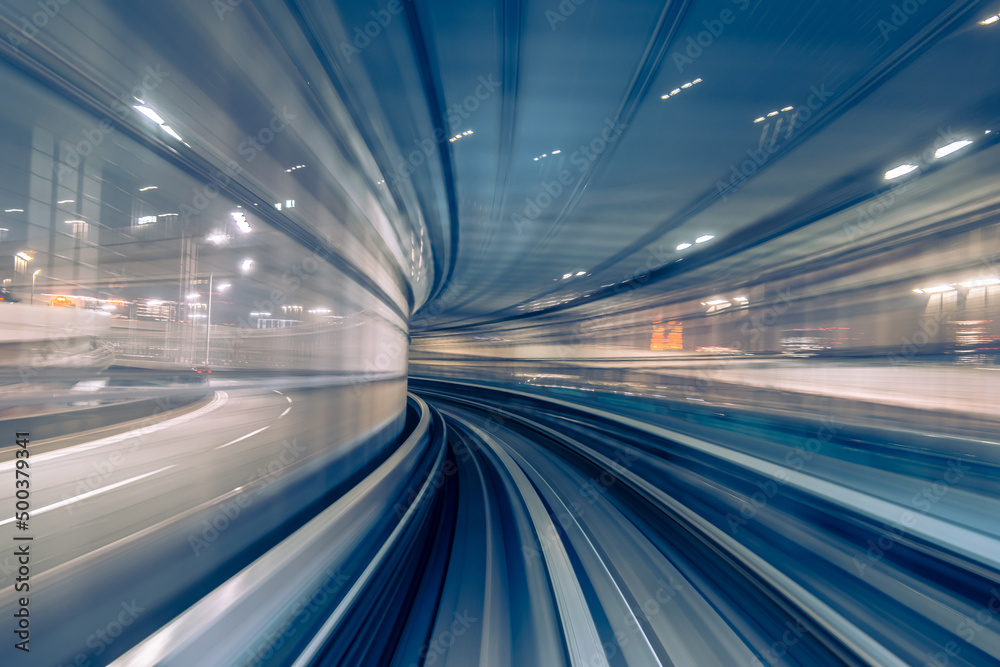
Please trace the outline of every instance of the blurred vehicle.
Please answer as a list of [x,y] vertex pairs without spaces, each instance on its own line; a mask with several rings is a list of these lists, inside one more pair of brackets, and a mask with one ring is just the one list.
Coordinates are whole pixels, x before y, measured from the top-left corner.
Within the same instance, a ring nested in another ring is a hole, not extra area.
[[0,288],[0,301],[8,303],[16,303],[20,301],[11,291],[5,288]]
[[52,298],[49,302],[49,306],[75,308],[77,305],[75,301],[71,297],[59,295]]

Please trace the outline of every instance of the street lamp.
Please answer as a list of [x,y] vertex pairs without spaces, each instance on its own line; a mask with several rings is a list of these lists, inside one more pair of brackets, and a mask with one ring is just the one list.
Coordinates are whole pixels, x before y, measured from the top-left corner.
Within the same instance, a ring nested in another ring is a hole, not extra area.
[[35,282],[37,275],[41,272],[41,268],[33,272],[32,277],[32,283],[30,300],[29,304],[33,305],[33,301],[35,289]]
[[[206,349],[205,366],[208,368],[209,360],[211,325],[212,300],[213,294],[213,289],[214,271],[210,276],[208,295],[208,299],[206,323]],[[219,285],[220,293],[231,287],[231,283],[223,283]]]

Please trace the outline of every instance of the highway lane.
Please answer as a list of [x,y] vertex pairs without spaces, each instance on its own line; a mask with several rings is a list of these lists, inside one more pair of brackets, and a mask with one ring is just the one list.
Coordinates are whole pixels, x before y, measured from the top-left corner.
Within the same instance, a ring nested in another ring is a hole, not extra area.
[[[309,380],[300,388],[293,382],[225,382],[204,405],[174,417],[170,413],[140,429],[95,439],[88,434],[65,439],[57,450],[38,443],[41,453],[31,457],[32,516],[27,534],[32,536],[32,598],[35,611],[71,651],[65,658],[96,657],[85,644],[90,633],[81,610],[110,613],[123,600],[137,599],[141,607],[152,610],[128,640],[133,643],[228,576],[268,548],[318,510],[329,494],[342,492],[344,484],[379,457],[402,424],[393,407],[402,404],[406,384],[401,381],[374,383],[360,387],[341,378],[332,383]],[[0,572],[5,576],[0,608],[9,609],[15,596],[10,585],[17,568],[10,541],[0,550]],[[13,461],[0,463],[0,507],[13,507]],[[168,565],[180,571],[169,584],[153,575]],[[116,644],[115,653],[128,647],[124,639]],[[370,443],[368,437],[379,430],[384,434]],[[49,658],[65,657],[54,651]]]

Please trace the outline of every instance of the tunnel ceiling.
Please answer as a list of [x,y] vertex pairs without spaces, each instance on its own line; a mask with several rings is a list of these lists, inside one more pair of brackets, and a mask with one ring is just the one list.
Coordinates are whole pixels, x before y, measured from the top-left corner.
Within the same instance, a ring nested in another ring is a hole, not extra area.
[[[415,321],[415,330],[444,330],[549,311],[612,295],[639,283],[657,283],[660,291],[723,280],[733,286],[774,269],[777,262],[803,262],[846,244],[865,244],[840,220],[831,232],[832,217],[887,191],[886,170],[915,161],[924,172],[966,170],[946,199],[955,206],[972,194],[975,168],[958,166],[979,151],[989,151],[996,136],[998,90],[992,67],[1000,55],[1000,26],[980,24],[997,7],[977,2],[841,3],[752,2],[601,2],[594,0],[537,2],[445,2],[340,8],[352,39],[338,44],[344,67],[362,67],[375,87],[358,109],[382,108],[404,158],[389,166],[387,188],[405,188],[404,180],[432,182],[440,206],[427,217],[436,242],[436,290]],[[975,142],[948,160],[934,160],[933,150],[966,136]],[[928,223],[914,219],[893,219],[893,229]]]

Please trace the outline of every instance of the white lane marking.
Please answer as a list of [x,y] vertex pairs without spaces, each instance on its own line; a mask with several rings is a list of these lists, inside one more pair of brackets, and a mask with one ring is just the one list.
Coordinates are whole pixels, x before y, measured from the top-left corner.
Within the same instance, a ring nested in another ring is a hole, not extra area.
[[[34,461],[49,460],[124,441],[131,438],[145,436],[155,432],[174,427],[192,420],[222,407],[228,399],[228,394],[223,391],[216,391],[213,399],[209,404],[190,413],[124,433],[69,447],[32,457]],[[15,460],[0,463],[0,472],[14,469]]]
[[278,417],[280,418],[286,415],[291,409],[291,407],[289,407],[285,409],[285,411]]
[[[32,511],[31,514],[33,516],[60,508],[74,503],[115,489],[151,476],[167,470],[177,466],[173,464],[154,471],[141,475],[92,491]],[[12,518],[0,522],[0,526],[12,522],[16,519]]]
[[269,425],[264,427],[263,427],[236,439],[214,448],[215,449],[220,449],[236,443],[241,441],[265,430],[271,426]]

